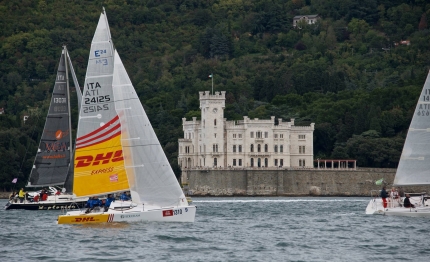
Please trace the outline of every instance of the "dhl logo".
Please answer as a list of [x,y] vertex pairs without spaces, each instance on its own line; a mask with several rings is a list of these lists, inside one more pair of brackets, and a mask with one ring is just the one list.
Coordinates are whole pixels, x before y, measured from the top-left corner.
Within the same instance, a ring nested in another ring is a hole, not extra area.
[[83,156],[76,157],[75,160],[77,161],[76,168],[82,167],[86,167],[91,165],[93,166],[101,164],[107,164],[111,162],[116,162],[124,160],[122,153],[122,150],[119,150],[115,152],[107,152],[106,154],[102,153],[103,154],[97,154],[95,157],[91,155]]
[[89,222],[94,221],[92,222],[98,221],[93,218],[95,217],[88,217],[80,218],[82,217],[77,217],[74,222]]

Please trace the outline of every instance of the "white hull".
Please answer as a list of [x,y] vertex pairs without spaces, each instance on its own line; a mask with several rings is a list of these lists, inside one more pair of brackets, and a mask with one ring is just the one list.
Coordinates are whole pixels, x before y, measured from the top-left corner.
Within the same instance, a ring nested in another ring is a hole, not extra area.
[[401,205],[402,201],[391,200],[388,204],[386,208],[383,207],[383,203],[381,198],[374,198],[370,200],[367,206],[366,210],[366,214],[394,216],[420,217],[430,217],[430,204],[428,200],[423,201],[421,197],[411,197],[410,199],[412,203],[417,207],[413,208],[406,208]]
[[195,206],[160,207],[137,204],[127,201],[122,202],[118,201],[112,203],[108,211],[104,212],[102,207],[100,211],[85,213],[85,210],[68,212],[64,215],[59,216],[57,223],[60,224],[78,224],[99,223],[122,222],[152,221],[163,222],[194,222],[196,210]]

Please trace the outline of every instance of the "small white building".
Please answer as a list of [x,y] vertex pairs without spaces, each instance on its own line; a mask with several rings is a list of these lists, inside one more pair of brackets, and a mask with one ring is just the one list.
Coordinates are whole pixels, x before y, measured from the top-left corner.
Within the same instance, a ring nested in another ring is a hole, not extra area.
[[191,122],[183,118],[183,124],[184,138],[179,139],[179,146],[178,163],[182,168],[213,167],[302,167],[313,168],[313,140],[314,122],[309,126],[294,126],[294,118],[289,122],[285,122],[280,118],[276,123],[274,115],[269,120],[251,119],[246,116],[241,121],[228,121],[224,118],[225,98],[225,91],[216,92],[212,96],[209,91],[199,92],[201,115],[201,122],[194,117]]
[[293,19],[293,25],[295,28],[300,21],[305,21],[307,24],[312,25],[310,24],[314,24],[321,18],[317,15],[302,15],[298,16],[295,16]]

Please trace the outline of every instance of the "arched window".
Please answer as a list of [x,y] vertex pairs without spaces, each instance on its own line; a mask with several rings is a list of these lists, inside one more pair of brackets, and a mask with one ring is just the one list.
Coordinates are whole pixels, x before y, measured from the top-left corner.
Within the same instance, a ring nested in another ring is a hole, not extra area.
[[213,146],[213,152],[216,152],[216,148],[214,143]]
[[233,145],[233,152],[236,152],[236,145]]
[[283,145],[280,145],[280,151],[282,154],[283,150]]
[[261,167],[261,160],[262,159],[258,158],[258,167]]
[[214,119],[214,126],[216,126],[216,119]]
[[255,145],[251,144],[250,151],[253,152],[254,152],[254,146]]
[[269,145],[265,144],[265,152],[268,152],[268,146]]
[[254,167],[254,160],[255,159],[251,158],[251,167]]
[[259,143],[257,147],[258,148],[258,152],[261,152],[261,145]]
[[274,147],[274,152],[278,152],[278,146],[276,144]]
[[268,167],[268,158],[265,158],[265,167]]

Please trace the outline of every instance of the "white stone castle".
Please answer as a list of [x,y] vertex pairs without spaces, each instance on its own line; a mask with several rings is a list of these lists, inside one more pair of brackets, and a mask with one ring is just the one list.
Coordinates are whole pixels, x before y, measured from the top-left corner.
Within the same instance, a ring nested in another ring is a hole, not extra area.
[[309,126],[294,126],[294,118],[289,122],[284,122],[280,118],[276,124],[274,115],[270,120],[251,119],[246,116],[241,121],[228,121],[224,118],[225,98],[225,91],[217,92],[212,96],[209,91],[199,92],[201,115],[201,121],[197,121],[195,116],[190,122],[183,118],[184,139],[179,139],[179,147],[178,164],[183,168],[228,168],[287,167],[300,167],[313,168],[313,140],[314,122]]

